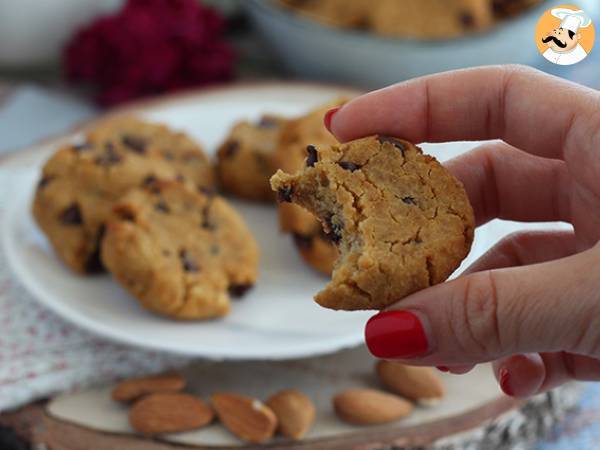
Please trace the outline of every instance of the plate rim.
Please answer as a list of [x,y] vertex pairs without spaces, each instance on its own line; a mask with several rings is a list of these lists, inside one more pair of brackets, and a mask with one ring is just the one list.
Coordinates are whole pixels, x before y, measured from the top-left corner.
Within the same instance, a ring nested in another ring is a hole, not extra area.
[[[15,225],[22,213],[19,207],[26,203],[26,196],[30,201],[31,190],[10,198],[6,202],[5,211],[0,230],[0,244],[5,253],[8,270],[19,285],[29,293],[37,303],[51,310],[58,316],[78,328],[115,343],[152,351],[160,351],[187,357],[200,357],[216,361],[235,360],[290,360],[329,354],[345,349],[359,346],[363,343],[362,332],[336,340],[327,338],[327,345],[312,346],[308,349],[297,349],[292,351],[269,353],[240,351],[230,352],[225,355],[218,351],[212,352],[209,347],[203,347],[197,352],[179,348],[168,341],[147,343],[141,338],[117,332],[109,326],[91,319],[84,314],[70,308],[65,307],[42,289],[23,266],[21,258],[17,257],[16,241],[12,239]],[[205,97],[240,90],[246,91],[256,88],[267,89],[271,88],[316,89],[331,92],[335,90],[358,94],[359,90],[333,84],[292,81],[258,81],[211,87],[207,89],[198,89],[140,101],[120,107],[77,124],[65,132],[41,140],[29,146],[8,153],[0,157],[0,169],[13,166],[22,166],[24,162],[37,162],[45,156],[44,151],[71,139],[79,133],[105,120],[119,115],[147,113],[165,106],[196,101]]]

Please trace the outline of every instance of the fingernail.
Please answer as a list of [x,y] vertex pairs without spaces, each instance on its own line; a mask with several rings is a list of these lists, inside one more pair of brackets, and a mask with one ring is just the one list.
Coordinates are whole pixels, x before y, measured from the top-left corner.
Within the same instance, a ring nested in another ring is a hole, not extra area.
[[365,336],[367,345],[371,353],[378,358],[398,358],[402,359],[415,357],[425,354],[428,349],[428,340],[423,326],[418,316],[410,311],[384,311],[372,317],[367,323],[365,330]]
[[436,366],[437,369],[442,372],[449,372],[449,368],[446,366]]
[[509,396],[513,396],[514,392],[510,384],[510,376],[509,372],[507,368],[504,367],[499,370],[498,375],[499,373],[499,383],[502,390],[505,394]]
[[324,124],[327,129],[327,130],[331,131],[331,123],[333,115],[341,108],[339,106],[331,109],[326,112],[324,118]]

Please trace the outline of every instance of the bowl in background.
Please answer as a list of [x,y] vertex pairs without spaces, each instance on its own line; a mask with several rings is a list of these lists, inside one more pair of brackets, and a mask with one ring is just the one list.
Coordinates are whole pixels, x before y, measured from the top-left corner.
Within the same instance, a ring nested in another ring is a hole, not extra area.
[[[346,83],[367,88],[376,88],[414,77],[454,69],[483,65],[512,63],[535,64],[540,58],[533,38],[537,22],[542,12],[554,4],[545,1],[517,16],[499,23],[489,30],[443,41],[426,41],[385,37],[369,32],[342,29],[327,26],[289,11],[279,6],[272,0],[247,0],[242,2],[255,26],[276,53],[288,71],[299,77],[325,80]],[[583,9],[595,9],[597,0],[582,0],[577,3]]]

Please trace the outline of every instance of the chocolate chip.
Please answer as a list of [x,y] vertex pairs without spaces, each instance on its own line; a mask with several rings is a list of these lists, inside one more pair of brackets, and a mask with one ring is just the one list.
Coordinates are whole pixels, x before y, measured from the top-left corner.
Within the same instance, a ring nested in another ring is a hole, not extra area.
[[181,174],[177,174],[175,178],[175,180],[179,182],[184,183],[186,180],[185,176],[184,176]]
[[136,218],[133,210],[126,206],[121,206],[114,209],[114,213],[120,218],[125,221],[132,222],[134,222]]
[[293,237],[296,247],[300,249],[307,250],[311,249],[313,244],[313,237],[311,236],[305,235],[298,233],[293,233]]
[[308,145],[306,148],[307,153],[306,166],[309,167],[314,167],[315,163],[319,162],[318,161],[318,152],[317,148],[313,145]]
[[349,171],[353,172],[361,168],[358,165],[348,161],[341,161],[337,163],[339,164],[338,165],[345,170],[349,170]]
[[325,220],[327,228],[326,234],[329,240],[337,244],[341,241],[342,238],[343,224],[337,223],[333,221],[335,215],[331,214],[327,216]]
[[99,228],[96,234],[95,242],[94,251],[88,258],[85,263],[85,272],[89,274],[102,273],[104,269],[100,256],[101,242],[105,234],[105,226],[103,223]]
[[159,211],[163,213],[169,213],[170,211],[170,209],[168,205],[165,201],[161,200],[155,204],[155,210]]
[[179,254],[179,255],[183,269],[187,272],[197,272],[199,271],[199,267],[195,260],[193,258],[189,253],[188,251],[182,249]]
[[402,200],[404,203],[409,204],[416,205],[415,199],[413,197],[407,196],[408,197],[403,197]]
[[48,185],[48,183],[55,177],[49,176],[43,176],[39,181],[37,185],[37,189],[39,190],[42,189]]
[[84,142],[82,143],[81,143],[73,145],[73,149],[76,151],[83,151],[92,149],[94,147],[88,142]]
[[142,138],[137,136],[129,135],[123,135],[122,138],[122,143],[128,147],[133,151],[140,154],[144,154],[146,150],[146,141]]
[[198,191],[208,197],[213,197],[216,195],[216,191],[213,187],[205,186],[200,186],[199,188],[198,186]]
[[475,21],[473,15],[467,12],[464,12],[460,14],[459,18],[461,25],[465,28],[469,29],[474,27],[475,23]]
[[240,146],[239,142],[235,140],[231,140],[226,144],[225,148],[224,155],[226,158],[230,158],[234,156],[238,151]]
[[238,297],[238,298],[246,294],[253,286],[253,284],[231,284],[228,289],[229,294],[233,297]]
[[201,216],[201,227],[208,230],[214,230],[216,227],[210,220],[209,214],[210,210],[210,204],[202,209]]
[[277,200],[280,202],[288,202],[288,203],[292,201],[293,187],[291,186],[286,186],[279,189],[278,188],[277,195]]
[[153,175],[149,175],[143,179],[142,184],[145,186],[149,186],[154,184],[159,180]]
[[97,165],[106,166],[110,166],[116,164],[120,162],[122,158],[116,152],[113,145],[109,143],[107,143],[104,150],[103,154],[97,157],[95,161]]
[[274,128],[278,126],[278,121],[271,117],[266,116],[262,116],[257,125],[262,128]]
[[406,149],[405,145],[400,141],[392,137],[388,136],[379,135],[377,138],[380,143],[382,144],[387,143],[385,142],[390,143],[396,147],[400,150],[401,150],[403,156],[404,156],[404,152]]
[[81,212],[78,204],[74,203],[65,209],[61,214],[60,218],[63,223],[69,225],[79,225],[83,223]]

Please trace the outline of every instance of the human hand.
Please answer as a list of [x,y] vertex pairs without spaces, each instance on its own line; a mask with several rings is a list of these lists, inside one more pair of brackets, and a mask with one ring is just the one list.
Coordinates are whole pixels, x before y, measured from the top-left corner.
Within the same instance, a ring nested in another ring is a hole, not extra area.
[[596,245],[600,237],[600,93],[525,67],[505,66],[455,71],[412,80],[361,96],[326,115],[325,124],[341,142],[378,133],[397,136],[415,142],[502,139],[481,146],[446,163],[446,167],[464,184],[475,212],[477,226],[496,218],[523,221],[564,221],[573,224],[574,231],[516,233],[503,239],[477,261],[459,278],[415,293],[371,318],[365,329],[367,345],[375,356],[416,365],[435,365],[462,374],[479,362],[493,361],[496,376],[506,394],[521,397],[531,396],[571,380],[600,380],[600,246]]

